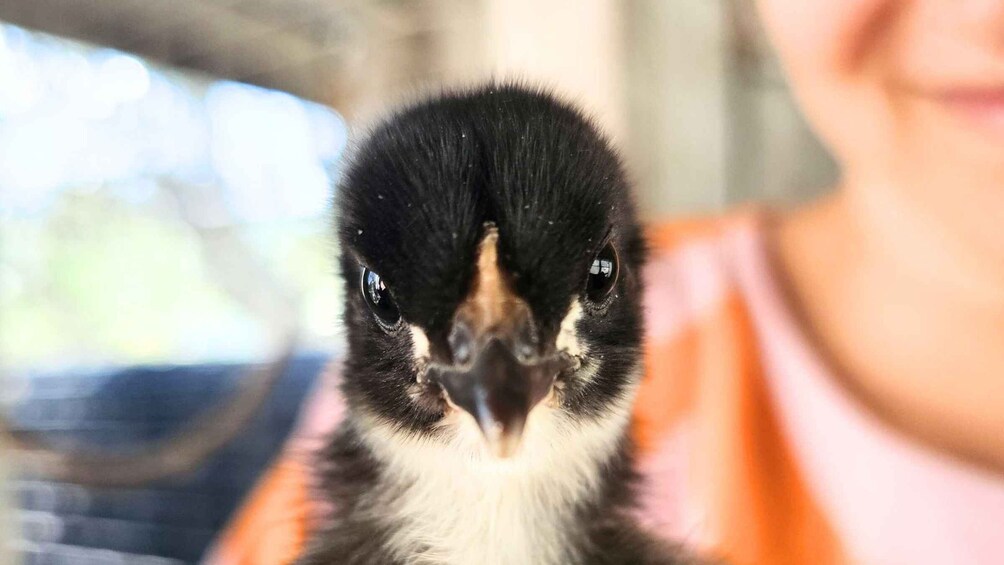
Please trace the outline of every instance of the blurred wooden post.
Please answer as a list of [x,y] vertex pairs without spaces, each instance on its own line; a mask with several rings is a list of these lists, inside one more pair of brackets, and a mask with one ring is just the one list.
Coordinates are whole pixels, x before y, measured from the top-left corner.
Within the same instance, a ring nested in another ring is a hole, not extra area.
[[664,218],[670,215],[705,213],[721,209],[727,202],[727,139],[726,96],[728,40],[723,22],[723,5],[721,1],[695,2],[691,0],[630,0],[625,3],[625,22],[627,87],[630,92],[628,126],[629,134],[625,148],[636,181],[642,213],[646,219]]
[[614,0],[560,0],[545,2],[534,0],[485,0],[485,38],[483,46],[490,71],[497,77],[521,77],[555,88],[557,92],[580,104],[594,116],[607,133],[619,142],[625,136],[626,114],[624,92],[621,2]]

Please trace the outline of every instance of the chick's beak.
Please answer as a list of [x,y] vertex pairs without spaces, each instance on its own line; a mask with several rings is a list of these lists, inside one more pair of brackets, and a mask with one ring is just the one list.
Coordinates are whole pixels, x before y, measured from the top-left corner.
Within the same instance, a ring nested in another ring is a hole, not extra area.
[[465,369],[444,368],[436,372],[436,378],[452,403],[470,414],[478,424],[490,449],[495,456],[502,458],[510,457],[518,450],[529,413],[551,393],[557,374],[563,369],[564,362],[558,357],[550,357],[522,362],[500,339],[489,340],[473,359],[471,364]]
[[430,373],[431,378],[440,384],[449,402],[473,416],[493,453],[499,457],[509,457],[518,449],[526,422],[531,412],[550,392],[565,360],[559,355],[544,355],[539,345],[540,336],[528,304],[514,293],[498,262],[499,231],[491,224],[487,224],[485,234],[478,248],[475,274],[470,293],[456,310],[447,340],[449,353]]

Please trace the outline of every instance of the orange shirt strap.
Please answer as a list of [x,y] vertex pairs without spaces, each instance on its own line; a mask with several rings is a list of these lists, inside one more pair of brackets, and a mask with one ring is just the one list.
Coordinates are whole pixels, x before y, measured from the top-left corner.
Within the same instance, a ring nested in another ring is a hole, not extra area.
[[294,562],[301,553],[307,539],[314,505],[310,497],[310,474],[303,464],[289,455],[284,456],[273,465],[249,496],[245,505],[236,514],[236,519],[228,526],[224,535],[218,540],[215,548],[204,561],[210,565],[280,565]]

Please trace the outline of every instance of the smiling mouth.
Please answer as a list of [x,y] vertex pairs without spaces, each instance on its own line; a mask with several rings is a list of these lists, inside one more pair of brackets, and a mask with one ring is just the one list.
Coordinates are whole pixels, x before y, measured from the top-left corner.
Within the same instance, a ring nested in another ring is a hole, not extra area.
[[1004,87],[996,88],[969,88],[951,89],[931,96],[938,104],[960,119],[983,130],[994,133],[1004,140]]

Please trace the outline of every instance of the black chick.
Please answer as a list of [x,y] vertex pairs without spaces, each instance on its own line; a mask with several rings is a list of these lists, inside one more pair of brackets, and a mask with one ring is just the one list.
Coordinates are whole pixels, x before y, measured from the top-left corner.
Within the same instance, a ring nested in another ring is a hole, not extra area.
[[641,369],[643,240],[622,167],[614,150],[581,113],[540,90],[509,84],[450,93],[403,110],[375,130],[357,150],[339,187],[337,202],[348,341],[341,387],[350,410],[324,454],[325,495],[331,497],[333,513],[315,535],[302,564],[442,563],[447,564],[673,563],[672,553],[643,534],[628,517],[632,504],[632,449],[626,430]]

